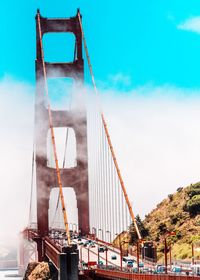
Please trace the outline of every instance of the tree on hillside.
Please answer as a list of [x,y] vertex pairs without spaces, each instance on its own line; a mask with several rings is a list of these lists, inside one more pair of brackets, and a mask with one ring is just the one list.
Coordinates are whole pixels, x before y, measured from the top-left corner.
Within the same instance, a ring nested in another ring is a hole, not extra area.
[[[136,216],[136,221],[142,238],[143,239],[149,235],[149,231],[144,225],[139,215]],[[138,240],[138,238],[136,230],[134,224],[132,223],[130,227],[130,236],[131,234],[130,243],[131,245],[136,244]]]
[[167,225],[165,223],[161,222],[158,226],[158,231],[159,229],[160,234],[163,234],[167,232]]
[[195,195],[187,202],[186,206],[186,210],[190,213],[190,215],[194,216],[198,214],[200,214],[200,195]]
[[200,186],[198,185],[191,185],[187,192],[189,197],[191,198],[196,195],[200,195]]

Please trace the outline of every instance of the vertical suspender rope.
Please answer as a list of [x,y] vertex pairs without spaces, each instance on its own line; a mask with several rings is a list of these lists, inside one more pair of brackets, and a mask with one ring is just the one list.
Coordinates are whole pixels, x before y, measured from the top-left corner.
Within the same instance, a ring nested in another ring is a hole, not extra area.
[[29,213],[29,217],[28,224],[31,228],[32,209],[32,201],[33,197],[32,199],[33,193],[33,184],[34,170],[35,156],[34,145],[33,143],[33,147],[32,160],[32,166],[31,181],[31,191],[30,200]]
[[[69,127],[67,127],[65,142],[64,153],[62,168],[64,169],[65,168],[66,158],[67,147],[69,134]],[[59,205],[60,201],[60,193],[59,191],[57,199],[56,208],[54,214],[54,216],[52,220],[52,225],[53,225],[55,220]],[[72,96],[71,94],[69,104],[69,111],[71,110]]]
[[[122,189],[125,199],[129,209],[130,214],[136,230],[138,237],[141,241],[141,236],[133,211],[128,197],[123,179],[122,178],[118,163],[116,159],[115,153],[114,151],[110,137],[105,119],[103,112],[101,112],[101,117],[105,131],[107,139],[110,149],[114,163],[118,176]],[[93,85],[95,93],[99,97],[98,92],[95,81],[91,63],[85,38],[82,24],[80,12],[78,10],[78,16],[80,24],[81,32],[82,32],[83,42],[86,54],[88,64],[90,72]]]
[[53,126],[52,117],[49,99],[48,89],[47,80],[46,69],[44,59],[44,54],[42,42],[42,34],[40,20],[40,15],[38,11],[37,17],[38,23],[39,35],[41,51],[42,62],[44,79],[45,87],[45,91],[47,99],[47,104],[49,120],[49,124],[51,133],[52,142],[53,146],[53,150],[56,168],[56,171],[59,189],[62,207],[63,217],[68,240],[69,245],[71,241],[70,239],[70,235],[68,221],[64,198],[62,186],[60,171],[58,161],[56,146],[54,132]]

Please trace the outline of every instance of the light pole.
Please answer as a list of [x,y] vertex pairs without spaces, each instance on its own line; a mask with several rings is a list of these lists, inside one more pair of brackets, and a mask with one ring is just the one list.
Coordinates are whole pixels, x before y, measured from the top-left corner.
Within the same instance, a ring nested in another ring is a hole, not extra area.
[[169,248],[170,262],[170,271],[172,267],[172,253],[171,255],[172,248],[171,243]]
[[191,246],[192,250],[192,265],[194,265],[194,244],[192,242]]
[[122,249],[121,238],[121,234],[116,233],[116,234],[114,235],[119,236],[119,242],[120,256],[120,268],[122,271]]
[[168,266],[167,261],[167,248],[168,250],[167,245],[167,237],[171,236],[175,236],[177,234],[174,232],[167,232],[164,236],[164,248],[165,262],[165,273],[167,274],[168,273],[167,270],[167,264]]
[[164,241],[164,248],[165,262],[165,272],[167,275],[167,264],[168,266],[167,261],[167,239],[165,236]]
[[88,247],[88,264],[89,262],[89,245]]
[[92,234],[94,234],[94,238],[96,241],[96,235],[97,229],[94,227],[92,227]]
[[99,246],[99,243],[97,247],[98,251],[98,266],[100,261]]
[[106,230],[108,231],[105,232],[110,234],[110,240],[109,241],[111,245],[111,231]]
[[106,248],[106,268],[108,264],[108,248]]
[[80,258],[81,268],[83,268],[82,257],[82,244],[80,247]]
[[138,239],[137,244],[137,271],[139,274],[139,263],[140,249],[140,242]]
[[103,231],[102,229],[99,229],[97,230],[102,232],[102,242],[104,240],[104,236]]

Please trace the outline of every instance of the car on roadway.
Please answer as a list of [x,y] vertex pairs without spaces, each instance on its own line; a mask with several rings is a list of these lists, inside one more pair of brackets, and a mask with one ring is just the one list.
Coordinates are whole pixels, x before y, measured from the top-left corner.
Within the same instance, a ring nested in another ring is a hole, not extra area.
[[103,261],[99,260],[98,263],[99,266],[102,266],[104,264]]
[[151,269],[147,267],[144,267],[140,269],[140,272],[145,274],[146,273],[152,273],[152,269]]
[[99,254],[100,253],[105,251],[105,248],[103,247],[99,247],[98,250]]
[[174,266],[171,271],[171,272],[176,274],[177,273],[181,273],[181,267],[176,267]]
[[140,262],[139,265],[140,268],[144,267],[144,263]]
[[128,260],[126,263],[126,265],[128,268],[132,268],[133,266],[133,261],[132,260]]
[[125,263],[129,261],[135,262],[134,261],[132,258],[128,257],[123,257],[122,259]]
[[117,258],[117,256],[116,255],[112,255],[111,258],[111,260],[116,260]]
[[157,265],[155,271],[155,273],[164,274],[165,274],[166,267],[162,265]]

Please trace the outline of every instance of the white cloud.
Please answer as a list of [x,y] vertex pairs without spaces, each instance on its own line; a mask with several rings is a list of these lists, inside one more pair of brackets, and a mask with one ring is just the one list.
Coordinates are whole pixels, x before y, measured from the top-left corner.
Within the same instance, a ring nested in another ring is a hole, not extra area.
[[115,87],[118,86],[130,86],[131,84],[131,77],[128,75],[126,75],[122,73],[118,73],[114,75],[110,75],[108,78],[109,80],[109,84],[110,84]]
[[[145,86],[126,93],[106,90],[102,94],[103,106],[111,137],[130,199],[133,203],[135,213],[146,214],[170,193],[172,193],[178,188],[200,180],[200,128],[200,92],[165,86],[161,87]],[[5,236],[15,234],[27,224],[29,206],[30,186],[34,112],[33,114],[34,100],[33,88],[26,84],[6,78],[0,81],[0,127],[1,131],[0,146],[0,176],[1,180],[0,191],[0,221],[1,225],[0,240]]]
[[200,174],[199,170],[200,162],[200,134],[199,130],[200,126],[200,91],[190,91],[169,87],[143,87],[130,92],[127,96],[115,92],[111,93],[107,92],[104,97],[104,108],[108,126],[119,163],[125,182],[130,199],[133,203],[135,213],[139,213],[143,216],[149,212],[163,199],[169,194],[175,192],[178,187],[183,187],[195,182],[200,181]]
[[8,238],[10,237],[17,236],[17,232],[23,229],[28,219],[28,210],[30,191],[31,158],[31,154],[33,139],[33,110],[34,106],[33,99],[33,89],[27,84],[21,82],[17,82],[7,77],[0,81],[0,128],[1,132],[0,145],[0,176],[1,180],[0,189],[0,221],[1,225],[0,240],[13,240]]
[[189,31],[197,33],[200,33],[200,16],[196,17],[195,17],[188,19],[184,22],[178,25],[177,28],[183,30]]

